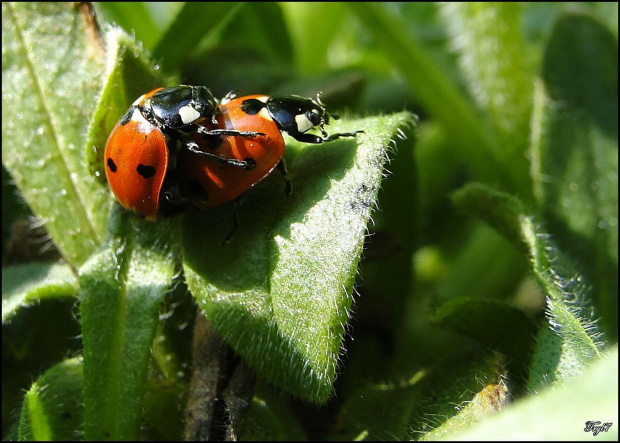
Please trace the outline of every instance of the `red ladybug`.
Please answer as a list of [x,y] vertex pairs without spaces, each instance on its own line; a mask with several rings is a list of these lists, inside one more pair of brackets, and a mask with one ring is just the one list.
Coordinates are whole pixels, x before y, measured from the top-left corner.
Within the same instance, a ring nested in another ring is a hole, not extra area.
[[[286,170],[283,159],[285,143],[281,132],[285,132],[297,140],[308,143],[322,143],[331,141],[341,137],[353,137],[364,131],[327,135],[324,125],[329,123],[330,117],[318,96],[316,100],[296,96],[274,97],[263,95],[252,95],[236,98],[231,93],[222,100],[217,117],[217,128],[240,132],[261,133],[257,137],[251,138],[232,135],[222,135],[218,143],[208,143],[199,144],[203,150],[225,158],[234,159],[255,167],[245,170],[222,163],[218,163],[209,158],[187,150],[179,154],[178,165],[180,192],[189,202],[200,209],[206,209],[235,199],[265,178],[278,166],[285,176]],[[322,136],[306,133],[313,127],[318,127]],[[198,142],[198,134],[192,138]]]
[[[251,169],[254,165],[232,158],[222,157],[199,148],[199,144],[211,139],[217,142],[222,135],[233,135],[241,137],[256,137],[259,133],[234,131],[217,128],[216,114],[218,110],[217,101],[205,86],[181,86],[156,89],[138,98],[113,129],[107,141],[104,154],[105,171],[108,182],[118,201],[124,208],[135,211],[152,221],[178,212],[182,207],[184,200],[178,191],[173,172],[179,152],[191,151],[199,158],[209,158],[215,164],[225,164],[233,169]],[[210,130],[202,125],[210,125]]]

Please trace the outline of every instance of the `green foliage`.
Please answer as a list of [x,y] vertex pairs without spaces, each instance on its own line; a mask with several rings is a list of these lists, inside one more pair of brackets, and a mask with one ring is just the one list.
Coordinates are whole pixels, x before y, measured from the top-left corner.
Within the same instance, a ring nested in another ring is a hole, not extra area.
[[25,395],[20,418],[18,440],[76,440],[80,438],[78,431],[80,428],[83,414],[82,407],[82,393],[83,373],[81,360],[74,358],[62,362],[51,368],[35,381]]
[[[410,114],[402,113],[389,116],[361,119],[346,125],[333,125],[334,131],[350,131],[363,126],[367,133],[356,140],[344,139],[329,144],[309,147],[290,142],[287,148],[292,157],[288,165],[291,181],[296,184],[292,196],[286,197],[280,178],[276,176],[239,209],[241,220],[252,220],[252,226],[242,226],[231,242],[223,246],[222,241],[230,227],[230,220],[217,215],[205,219],[204,214],[192,214],[184,219],[184,269],[188,285],[209,318],[231,346],[254,367],[260,367],[262,376],[290,392],[320,402],[329,398],[336,372],[340,348],[352,303],[352,289],[363,244],[366,226],[379,186],[386,154],[385,148],[398,129],[410,124]],[[213,235],[201,235],[207,227]]]
[[[191,356],[194,316],[203,314],[238,356],[234,364],[217,355],[207,363],[218,370],[213,391],[227,434],[244,439],[481,439],[493,434],[512,439],[583,438],[587,420],[613,422],[617,415],[618,173],[617,4],[217,3],[103,3],[92,6],[63,3],[3,3],[3,388],[5,439],[182,439],[188,401],[200,404],[189,375],[200,366],[200,355]],[[108,133],[135,98],[155,87],[178,84],[206,84],[219,98],[227,92],[314,95],[321,90],[328,109],[343,117],[325,128],[331,133],[363,129],[366,133],[321,145],[305,145],[287,137],[286,159],[294,190],[289,197],[276,174],[250,190],[238,211],[240,225],[230,243],[222,244],[234,224],[232,203],[204,212],[193,210],[154,225],[125,212],[115,202],[105,182],[101,157]],[[253,400],[235,399],[235,363],[257,375]],[[241,417],[233,405],[251,404]],[[597,437],[618,439],[614,429]]]
[[[65,258],[74,266],[82,264],[101,242],[105,231],[105,214],[95,209],[105,201],[105,194],[84,165],[81,155],[75,155],[85,147],[85,128],[97,106],[97,98],[101,89],[101,73],[104,68],[104,49],[95,34],[96,30],[82,16],[77,7],[68,8],[52,3],[34,6],[3,3],[3,108],[2,112],[3,150],[3,163],[34,213],[45,218],[47,229]],[[67,29],[61,32],[59,22]]]

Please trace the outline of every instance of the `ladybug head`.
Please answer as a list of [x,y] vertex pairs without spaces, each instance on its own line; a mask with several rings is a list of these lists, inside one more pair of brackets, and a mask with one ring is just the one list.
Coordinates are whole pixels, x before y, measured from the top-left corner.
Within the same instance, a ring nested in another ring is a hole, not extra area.
[[324,126],[330,124],[330,117],[337,121],[340,117],[338,115],[330,114],[326,111],[325,105],[321,102],[321,92],[318,92],[315,100],[309,99],[305,99],[308,103],[306,109],[305,116],[312,125],[305,131],[299,131],[301,132],[305,132],[312,127],[318,127],[323,136],[327,136]]
[[177,129],[182,128],[188,125],[198,123],[202,120],[209,119],[213,121],[217,112],[217,101],[209,89],[203,86],[192,86],[182,85],[174,87],[162,89],[151,96],[147,103],[144,104],[145,109],[149,107],[156,120],[165,128]]
[[318,127],[322,134],[326,135],[323,125],[329,124],[330,116],[327,112],[323,103],[320,101],[320,92],[315,99],[305,98],[300,96],[292,95],[284,97],[272,97],[269,101],[267,105],[272,116],[282,131],[285,131],[292,135],[305,133],[314,127]]

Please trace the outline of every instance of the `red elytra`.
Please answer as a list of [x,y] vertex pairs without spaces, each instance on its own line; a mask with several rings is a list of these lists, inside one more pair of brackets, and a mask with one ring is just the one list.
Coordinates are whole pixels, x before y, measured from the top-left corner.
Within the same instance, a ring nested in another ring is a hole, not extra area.
[[169,161],[169,154],[166,137],[153,125],[140,116],[139,110],[135,110],[130,120],[124,124],[122,120],[113,129],[107,141],[104,155],[105,171],[108,182],[119,203],[124,207],[142,214],[149,220],[157,221],[159,213],[159,200],[168,169]]
[[241,105],[244,100],[255,99],[265,101],[270,97],[262,95],[251,95],[234,99],[219,106],[218,128],[258,132],[265,134],[255,137],[221,136],[221,145],[212,148],[197,134],[191,136],[203,149],[225,158],[233,158],[241,161],[251,159],[255,162],[255,167],[250,170],[216,162],[211,159],[197,155],[186,150],[179,153],[177,167],[180,192],[189,202],[200,209],[213,207],[235,199],[265,178],[274,170],[283,157],[285,145],[281,132],[266,109],[262,109],[258,114],[250,115],[243,111]]

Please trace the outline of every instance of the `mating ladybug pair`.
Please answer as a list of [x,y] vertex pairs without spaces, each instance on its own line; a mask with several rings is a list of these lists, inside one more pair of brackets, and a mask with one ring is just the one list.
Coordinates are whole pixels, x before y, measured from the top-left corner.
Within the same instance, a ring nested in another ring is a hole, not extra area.
[[[315,100],[295,96],[277,97],[254,95],[235,98],[234,94],[228,93],[220,104],[205,86],[182,86],[155,89],[137,99],[113,129],[107,141],[104,157],[106,177],[117,199],[124,208],[137,212],[152,221],[178,213],[188,204],[204,209],[233,200],[265,178],[277,167],[285,174],[283,159],[285,144],[281,132],[286,132],[299,141],[310,143],[323,143],[342,137],[353,137],[364,131],[327,135],[324,127],[330,118],[319,98]],[[317,126],[322,136],[306,133]]]

